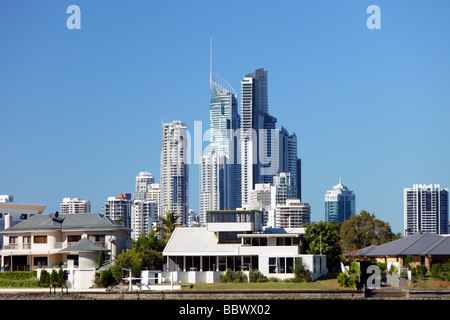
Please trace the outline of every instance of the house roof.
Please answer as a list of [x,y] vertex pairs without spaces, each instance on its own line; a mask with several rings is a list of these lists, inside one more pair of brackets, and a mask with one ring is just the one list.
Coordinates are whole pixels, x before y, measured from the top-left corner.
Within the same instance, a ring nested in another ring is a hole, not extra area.
[[79,214],[61,214],[56,218],[52,218],[48,215],[35,215],[23,221],[18,224],[0,232],[5,234],[12,233],[38,231],[53,231],[94,230],[127,230],[127,228],[114,222],[110,219],[97,213],[81,213]]
[[347,255],[348,256],[364,256],[368,257],[391,256],[397,256],[416,255],[420,256],[431,255],[450,255],[450,236],[443,236],[431,233],[418,233],[378,246],[370,246]]
[[229,253],[237,254],[238,250],[239,244],[222,243],[218,243],[218,240],[214,232],[207,231],[207,227],[192,227],[188,228],[182,227],[177,227],[170,238],[163,252],[163,256],[178,255],[203,255],[208,253],[212,255],[225,255]]
[[91,252],[106,251],[110,251],[109,249],[95,245],[93,242],[86,238],[82,238],[77,242],[73,245],[64,249],[60,250],[60,252]]

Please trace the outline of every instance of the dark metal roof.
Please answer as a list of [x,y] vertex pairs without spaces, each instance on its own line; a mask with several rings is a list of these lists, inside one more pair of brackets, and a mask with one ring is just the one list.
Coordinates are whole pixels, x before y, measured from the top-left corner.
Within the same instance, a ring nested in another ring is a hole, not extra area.
[[403,238],[378,246],[371,246],[360,250],[350,255],[359,256],[373,257],[386,256],[396,256],[417,255],[421,256],[428,255],[450,255],[450,236],[443,236],[431,233],[418,233],[413,235]]

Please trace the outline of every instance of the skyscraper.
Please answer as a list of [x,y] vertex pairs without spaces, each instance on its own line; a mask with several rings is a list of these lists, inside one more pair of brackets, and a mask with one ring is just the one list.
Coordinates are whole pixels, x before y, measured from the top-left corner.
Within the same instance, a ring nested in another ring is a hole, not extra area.
[[174,212],[177,224],[185,224],[188,220],[189,201],[188,200],[188,180],[189,176],[188,163],[189,156],[188,143],[188,136],[187,125],[180,121],[173,121],[172,123],[162,123],[162,139],[160,165],[160,175],[161,179],[160,184],[161,196],[160,200],[161,206],[161,213],[163,216],[168,212]]
[[237,96],[235,91],[229,83],[222,77],[212,71],[212,47],[211,50],[210,85],[210,138],[209,151],[201,154],[200,173],[200,205],[199,209],[200,223],[206,224],[206,211],[210,210],[235,209],[240,206],[240,176],[239,153],[239,130],[240,120],[238,112],[237,100]]
[[328,190],[325,196],[325,217],[326,221],[331,222],[339,223],[349,219],[351,216],[355,215],[355,200],[356,198],[354,193],[341,183],[340,179],[338,185],[334,186],[332,190]]
[[274,150],[278,147],[278,131],[275,129],[276,119],[268,114],[267,72],[263,69],[258,69],[245,75],[241,82],[241,116],[240,135],[241,161],[241,200],[242,204],[248,204],[250,200],[250,192],[253,190],[256,183],[272,183],[273,175],[278,172],[278,150]]
[[298,159],[297,154],[297,137],[295,133],[291,134],[282,126],[279,135],[279,172],[285,172],[291,174],[292,183],[295,189],[293,197],[301,199],[299,190],[300,176]]
[[142,171],[144,172],[140,172],[138,176],[136,176],[136,180],[135,191],[133,197],[136,200],[143,200],[147,198],[147,193],[149,192],[150,186],[150,185],[154,183],[154,178],[151,174],[151,173],[147,171]]
[[429,232],[437,234],[448,234],[449,230],[448,221],[449,221],[448,200],[449,188],[441,188],[439,184],[432,184],[428,185],[418,184],[414,184],[412,188],[404,188],[404,221],[405,237],[420,232]]

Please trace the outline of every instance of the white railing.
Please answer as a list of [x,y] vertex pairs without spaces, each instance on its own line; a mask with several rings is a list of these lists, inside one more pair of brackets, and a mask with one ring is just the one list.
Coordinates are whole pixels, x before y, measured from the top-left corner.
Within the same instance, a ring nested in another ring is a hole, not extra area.
[[[65,249],[77,243],[75,242],[55,242],[50,244],[48,243],[33,243],[35,244],[27,243],[22,243],[4,244],[3,246],[3,250],[24,250],[41,249],[45,248],[50,250],[55,249]],[[95,245],[106,248],[106,243],[107,242],[104,241],[100,242],[93,242]]]

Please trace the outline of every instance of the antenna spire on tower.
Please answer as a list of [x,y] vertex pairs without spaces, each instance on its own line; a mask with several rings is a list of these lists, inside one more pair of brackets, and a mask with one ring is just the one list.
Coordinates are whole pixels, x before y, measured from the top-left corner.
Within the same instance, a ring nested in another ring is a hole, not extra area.
[[210,49],[210,83],[212,83],[212,71],[213,73],[212,68],[213,68],[212,65],[212,58],[213,60],[212,55],[212,38],[211,36]]

